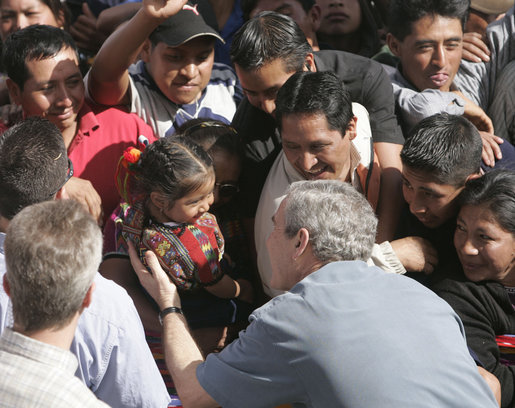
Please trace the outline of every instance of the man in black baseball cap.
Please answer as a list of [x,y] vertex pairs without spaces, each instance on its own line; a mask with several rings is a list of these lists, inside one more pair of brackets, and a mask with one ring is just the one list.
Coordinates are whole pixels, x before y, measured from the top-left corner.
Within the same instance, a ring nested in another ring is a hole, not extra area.
[[[216,41],[223,41],[222,37],[206,23],[197,10],[197,6],[183,0],[169,0],[163,4],[162,0],[143,0],[141,9],[128,22],[109,37],[99,52],[87,78],[88,96],[96,102],[108,106],[121,105],[136,113],[152,126],[156,134],[161,137],[173,133],[175,129],[188,120],[197,117],[217,119],[230,124],[241,95],[234,72],[226,65],[214,63],[214,46]],[[141,60],[132,65],[139,53]]]

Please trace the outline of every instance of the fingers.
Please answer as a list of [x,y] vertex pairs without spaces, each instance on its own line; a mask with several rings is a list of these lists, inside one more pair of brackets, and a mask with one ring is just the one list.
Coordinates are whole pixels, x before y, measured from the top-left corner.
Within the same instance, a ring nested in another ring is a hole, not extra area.
[[159,280],[164,279],[169,280],[168,277],[162,268],[154,252],[149,250],[150,251],[146,251],[145,255],[145,259],[147,264],[151,270],[153,275]]
[[482,159],[485,164],[491,167],[495,166],[495,159],[497,158],[498,160],[502,158],[501,148],[500,150],[499,144],[503,142],[502,138],[496,136],[485,132],[480,132],[481,137],[483,142]]
[[96,18],[92,11],[91,11],[87,2],[83,2],[82,5],[82,11],[85,16],[87,16],[91,17],[96,20]]
[[142,263],[140,260],[135,248],[132,242],[128,241],[128,250],[131,263],[132,266],[137,275],[140,280],[141,281],[144,276],[150,275],[150,274],[147,269]]
[[490,51],[486,43],[482,40],[482,36],[477,33],[465,33],[463,37],[463,51],[462,58],[468,60],[472,62],[482,62],[480,61],[488,62],[490,59]]

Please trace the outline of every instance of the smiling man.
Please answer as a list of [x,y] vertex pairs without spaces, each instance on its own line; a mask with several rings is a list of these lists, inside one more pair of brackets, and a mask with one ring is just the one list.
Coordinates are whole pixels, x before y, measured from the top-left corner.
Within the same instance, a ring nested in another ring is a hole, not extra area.
[[119,203],[120,199],[115,186],[114,177],[118,160],[126,148],[136,144],[139,135],[144,135],[151,141],[155,140],[152,130],[147,124],[135,115],[113,108],[107,109],[85,103],[84,96],[84,85],[79,67],[77,50],[74,41],[66,31],[55,27],[40,25],[34,25],[12,33],[3,44],[3,63],[8,75],[7,84],[12,101],[21,107],[25,117],[37,116],[45,118],[57,126],[62,134],[67,151],[74,167],[73,175],[66,185],[67,195],[85,205],[91,214],[101,222],[105,220]]
[[[350,96],[337,76],[329,71],[323,72],[302,72],[294,74],[283,86],[277,95],[275,115],[282,139],[282,148],[269,173],[261,194],[255,220],[255,239],[258,269],[265,293],[271,297],[282,293],[273,288],[270,281],[273,268],[266,246],[267,237],[273,229],[272,216],[277,210],[286,193],[287,187],[297,180],[338,180],[351,183],[355,188],[366,196],[374,209],[377,205],[380,189],[381,170],[372,146],[371,133],[367,112],[361,105],[351,102]],[[398,262],[389,243],[385,242],[379,247],[374,247],[373,262],[394,272],[403,273],[404,269]],[[391,264],[387,259],[396,259]]]
[[[176,129],[188,120],[199,117],[220,120],[229,124],[236,110],[236,105],[242,97],[235,75],[231,68],[223,64],[214,63],[215,40],[224,41],[214,29],[207,25],[195,6],[183,0],[144,0],[141,8],[132,19],[112,34],[106,41],[97,55],[89,75],[86,79],[90,97],[96,102],[108,106],[123,105],[150,124],[157,136],[174,133]],[[141,60],[132,65],[140,54]]]

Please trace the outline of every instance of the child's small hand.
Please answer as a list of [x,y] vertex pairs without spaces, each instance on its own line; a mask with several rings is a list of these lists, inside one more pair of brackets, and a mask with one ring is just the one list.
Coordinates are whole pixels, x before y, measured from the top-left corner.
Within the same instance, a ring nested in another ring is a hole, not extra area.
[[175,285],[171,282],[169,278],[162,268],[154,252],[148,250],[145,254],[145,259],[147,264],[151,270],[151,274],[140,260],[132,242],[129,242],[129,254],[132,266],[142,285],[158,304],[161,311],[165,308],[173,306],[177,307],[181,307],[180,299]]
[[254,292],[251,284],[248,280],[244,279],[238,279],[235,281],[237,281],[240,287],[240,293],[238,297],[241,300],[248,303],[253,303],[254,299]]

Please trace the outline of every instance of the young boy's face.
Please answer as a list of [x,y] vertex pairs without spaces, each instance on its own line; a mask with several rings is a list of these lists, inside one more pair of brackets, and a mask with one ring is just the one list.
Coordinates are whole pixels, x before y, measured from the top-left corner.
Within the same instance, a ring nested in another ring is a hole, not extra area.
[[456,215],[458,210],[456,199],[463,188],[447,184],[442,184],[435,181],[428,173],[412,169],[407,166],[403,166],[403,195],[410,208],[410,212],[417,217],[422,224],[429,228],[437,228]]
[[209,82],[214,61],[214,41],[212,37],[203,36],[191,40],[180,46],[172,47],[163,42],[142,53],[142,58],[145,62],[148,71],[163,94],[172,101],[178,104],[190,104],[197,100]]
[[77,57],[75,51],[69,48],[64,48],[51,58],[39,60],[26,60],[25,64],[29,74],[22,91],[16,84],[10,82],[9,87],[10,94],[15,103],[22,106],[25,116],[39,116],[47,119],[58,127],[62,132],[71,127],[77,127],[77,116],[84,103],[84,83],[79,69]]

